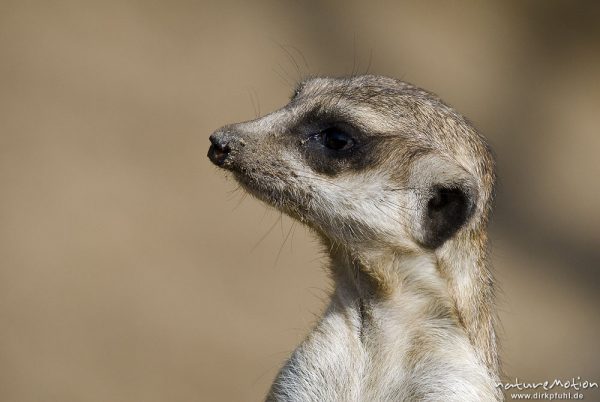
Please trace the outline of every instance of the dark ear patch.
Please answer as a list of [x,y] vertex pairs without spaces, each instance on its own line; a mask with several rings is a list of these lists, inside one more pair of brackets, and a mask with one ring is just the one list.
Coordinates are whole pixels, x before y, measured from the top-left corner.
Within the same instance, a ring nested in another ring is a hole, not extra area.
[[434,249],[440,246],[448,239],[457,232],[460,227],[465,223],[472,213],[474,202],[465,190],[457,186],[453,187],[435,186],[429,200],[427,201],[423,227],[424,231],[423,242],[426,247]]

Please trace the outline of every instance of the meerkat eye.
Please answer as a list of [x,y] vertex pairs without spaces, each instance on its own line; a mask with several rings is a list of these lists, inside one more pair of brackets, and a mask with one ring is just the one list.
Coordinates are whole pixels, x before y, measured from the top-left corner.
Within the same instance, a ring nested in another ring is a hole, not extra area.
[[337,128],[333,127],[327,129],[322,132],[322,137],[323,145],[328,148],[334,150],[338,151],[350,149],[354,145],[354,141],[348,134]]

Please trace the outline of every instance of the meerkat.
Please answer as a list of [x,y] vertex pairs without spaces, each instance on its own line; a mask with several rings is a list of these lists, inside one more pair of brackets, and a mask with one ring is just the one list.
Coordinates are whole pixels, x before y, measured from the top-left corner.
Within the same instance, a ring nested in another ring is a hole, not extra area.
[[497,387],[499,368],[495,328],[494,283],[488,262],[488,241],[486,230],[495,184],[494,159],[484,139],[465,118],[433,94],[405,82],[391,78],[369,75],[346,78],[310,78],[300,83],[286,107],[255,120],[224,126],[210,136],[209,159],[216,165],[229,171],[248,193],[307,225],[318,236],[329,256],[329,272],[334,285],[329,304],[319,322],[282,367],[267,396],[267,401],[496,401],[504,399]]

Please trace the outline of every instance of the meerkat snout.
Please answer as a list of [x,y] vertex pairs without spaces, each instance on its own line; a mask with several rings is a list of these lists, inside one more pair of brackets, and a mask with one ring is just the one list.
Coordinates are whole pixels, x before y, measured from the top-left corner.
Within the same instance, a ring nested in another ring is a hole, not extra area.
[[211,135],[210,140],[212,144],[210,147],[207,155],[210,159],[215,165],[220,166],[224,164],[226,159],[230,152],[230,148],[228,144],[222,137]]
[[217,131],[209,137],[211,144],[207,155],[214,164],[220,167],[229,168],[237,152],[239,152],[239,148],[245,147],[245,143],[234,131],[224,128]]

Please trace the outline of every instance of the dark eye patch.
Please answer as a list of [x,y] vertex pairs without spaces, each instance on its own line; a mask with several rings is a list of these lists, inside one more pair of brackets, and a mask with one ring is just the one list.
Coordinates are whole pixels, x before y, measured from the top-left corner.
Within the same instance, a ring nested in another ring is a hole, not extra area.
[[338,122],[336,124],[323,129],[307,132],[302,140],[298,142],[299,150],[306,163],[313,171],[330,176],[334,176],[342,172],[350,170],[363,170],[376,163],[378,156],[377,147],[384,140],[375,136],[371,136],[346,124]]
[[390,137],[379,133],[370,133],[354,122],[352,114],[346,110],[327,109],[320,105],[302,114],[293,127],[288,128],[286,137],[289,145],[295,147],[303,157],[307,167],[316,172],[330,176],[334,176],[348,170],[363,170],[374,164],[386,153],[384,145]]

